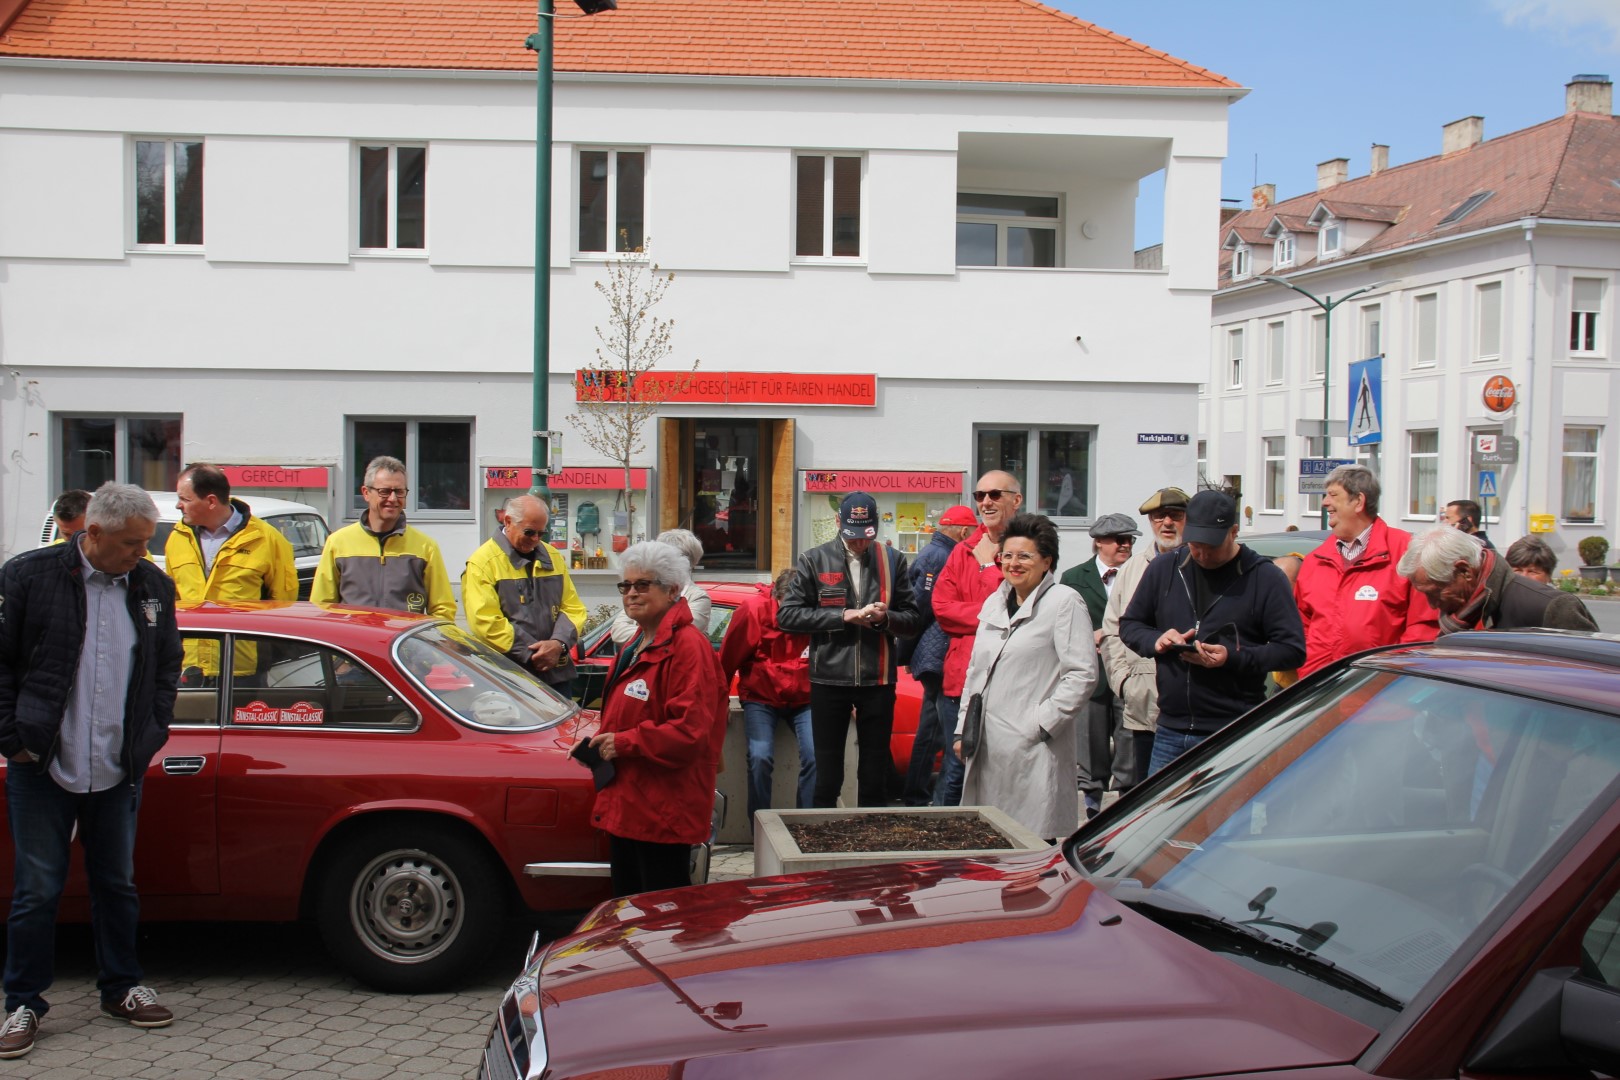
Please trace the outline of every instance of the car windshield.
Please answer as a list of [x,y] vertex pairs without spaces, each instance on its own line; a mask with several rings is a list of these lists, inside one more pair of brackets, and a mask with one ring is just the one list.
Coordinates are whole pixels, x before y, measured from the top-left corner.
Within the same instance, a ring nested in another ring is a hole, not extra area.
[[277,514],[264,519],[286,537],[292,546],[295,558],[318,557],[322,553],[328,533],[326,523],[319,516],[311,514]]
[[535,730],[556,726],[579,711],[577,706],[456,625],[434,622],[400,637],[393,648],[398,665],[424,692],[455,717],[472,726],[486,729]]
[[1353,668],[1280,701],[1237,740],[1191,768],[1166,777],[1161,791],[1096,835],[1077,838],[1070,857],[1100,888],[1149,917],[1300,992],[1378,1026],[1413,998],[1480,925],[1505,917],[1504,897],[1542,876],[1545,865],[1584,832],[1580,822],[1611,803],[1620,771],[1620,718],[1510,694],[1384,670]]

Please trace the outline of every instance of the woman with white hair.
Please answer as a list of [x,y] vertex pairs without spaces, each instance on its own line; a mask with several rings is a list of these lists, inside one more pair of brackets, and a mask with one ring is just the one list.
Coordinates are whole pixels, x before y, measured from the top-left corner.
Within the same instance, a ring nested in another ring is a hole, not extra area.
[[[658,534],[655,542],[672,547],[686,559],[689,569],[695,572],[705,553],[701,541],[687,529],[671,529]],[[709,631],[712,602],[706,591],[688,578],[682,593],[691,610],[693,625],[706,636]],[[623,611],[615,615],[610,631],[613,642],[621,646],[635,636],[637,626]]]
[[683,590],[691,584],[687,560],[671,545],[656,542],[633,545],[620,556],[624,612],[636,630],[615,660],[604,689],[600,731],[589,743],[616,772],[597,794],[592,821],[609,834],[612,882],[615,896],[687,885],[690,847],[709,840],[717,762],[728,716],[729,690],[708,637],[696,629]]

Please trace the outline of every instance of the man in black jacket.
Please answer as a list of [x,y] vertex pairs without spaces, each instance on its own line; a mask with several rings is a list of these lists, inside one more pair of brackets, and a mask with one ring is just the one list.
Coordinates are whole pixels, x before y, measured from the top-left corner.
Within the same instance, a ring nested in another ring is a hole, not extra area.
[[1304,628],[1286,575],[1269,560],[1237,542],[1237,509],[1233,499],[1218,491],[1200,491],[1189,501],[1184,532],[1186,546],[1150,562],[1120,622],[1120,639],[1140,656],[1156,659],[1159,716],[1149,773],[1155,772],[1264,699],[1267,673],[1296,668],[1305,660]]
[[78,827],[90,892],[103,1013],[140,1027],[163,1027],[174,1019],[143,981],[135,949],[139,907],[134,881],[133,854],[142,776],[168,736],[181,662],[173,584],[144,554],[159,516],[151,497],[137,487],[106,483],[89,502],[86,529],[66,543],[25,553],[0,568],[0,752],[7,757],[7,802],[16,856],[4,978],[6,1019],[0,1029],[0,1058],[19,1057],[32,1049],[52,977],[56,911],[66,880],[73,827]]
[[895,638],[916,635],[924,622],[915,604],[903,555],[876,539],[878,511],[872,496],[859,492],[844,497],[839,510],[840,536],[799,556],[794,582],[778,601],[777,622],[780,630],[811,635],[810,668],[812,726],[817,762],[815,807],[834,807],[843,784],[845,743],[853,710],[859,748],[857,779],[859,806],[886,806],[897,660]]

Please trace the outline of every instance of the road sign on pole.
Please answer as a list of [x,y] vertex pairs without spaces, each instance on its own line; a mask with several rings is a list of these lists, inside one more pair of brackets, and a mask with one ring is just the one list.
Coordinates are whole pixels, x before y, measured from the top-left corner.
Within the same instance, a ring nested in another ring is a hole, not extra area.
[[1352,446],[1377,444],[1382,442],[1381,415],[1382,357],[1375,357],[1349,365],[1350,385],[1349,441]]
[[1477,495],[1482,498],[1496,498],[1498,493],[1496,472],[1492,470],[1481,470],[1478,475]]
[[1324,494],[1327,477],[1338,467],[1356,463],[1351,459],[1315,458],[1300,459],[1299,467],[1298,488],[1299,494]]

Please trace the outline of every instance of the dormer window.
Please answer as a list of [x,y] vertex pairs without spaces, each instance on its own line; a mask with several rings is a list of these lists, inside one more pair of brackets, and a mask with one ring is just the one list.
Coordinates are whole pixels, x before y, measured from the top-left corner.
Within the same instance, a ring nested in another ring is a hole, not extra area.
[[1295,260],[1295,237],[1290,233],[1283,233],[1277,236],[1274,245],[1274,266],[1278,268],[1292,266]]
[[1233,280],[1245,280],[1252,275],[1252,252],[1248,246],[1240,244],[1233,249],[1233,253],[1231,267]]
[[1342,238],[1343,232],[1341,223],[1331,219],[1324,222],[1318,235],[1319,241],[1318,258],[1324,258],[1342,253]]

